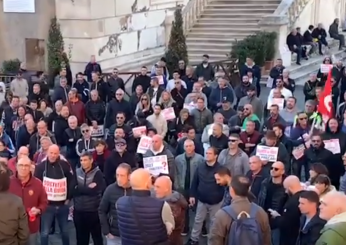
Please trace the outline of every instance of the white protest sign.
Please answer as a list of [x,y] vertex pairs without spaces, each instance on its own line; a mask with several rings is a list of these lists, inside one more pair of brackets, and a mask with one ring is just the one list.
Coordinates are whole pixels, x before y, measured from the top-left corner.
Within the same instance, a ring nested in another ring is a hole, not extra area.
[[175,119],[176,117],[173,107],[168,107],[170,108],[167,108],[163,110],[162,109],[162,114],[167,121]]
[[263,161],[273,162],[277,161],[278,149],[278,147],[272,147],[260,145],[257,145],[256,152],[256,156],[257,156]]
[[325,145],[325,148],[330,151],[334,154],[340,154],[341,150],[340,149],[339,139],[331,139],[329,140],[325,140],[323,141]]
[[98,125],[97,128],[92,127],[92,126],[90,127],[91,137],[99,137],[104,136],[104,125]]
[[50,201],[65,201],[67,197],[67,180],[66,178],[58,179],[54,179],[48,178],[44,176],[43,179],[43,187],[45,188],[47,195],[47,199]]
[[146,134],[146,130],[147,130],[146,126],[139,126],[141,127],[136,127],[132,129],[133,135],[138,136],[144,135]]
[[266,87],[271,88],[272,88],[274,81],[274,79],[269,76],[267,80],[267,82]]
[[329,73],[330,69],[334,68],[333,67],[333,65],[331,64],[321,64],[320,69],[321,73]]
[[192,102],[191,102],[188,104],[185,103],[183,106],[183,108],[190,110],[189,111],[190,114],[194,108],[195,110],[196,107],[194,103]]
[[296,160],[300,159],[304,154],[305,149],[306,149],[304,145],[302,144],[297,147],[294,147],[293,151],[292,152],[293,155]]
[[160,76],[156,76],[158,80],[159,84],[160,85],[164,85],[164,79],[162,75],[158,75]]
[[169,174],[167,156],[165,155],[159,155],[161,156],[156,156],[143,158],[143,165],[144,169],[147,169],[153,176],[157,176],[161,173],[162,174]]
[[268,111],[272,105],[277,105],[281,111],[284,107],[284,105],[285,99],[283,98],[271,98],[273,99],[268,99],[267,107]]
[[145,154],[150,147],[152,142],[152,138],[147,136],[142,136],[140,139],[137,149],[137,153],[141,154]]

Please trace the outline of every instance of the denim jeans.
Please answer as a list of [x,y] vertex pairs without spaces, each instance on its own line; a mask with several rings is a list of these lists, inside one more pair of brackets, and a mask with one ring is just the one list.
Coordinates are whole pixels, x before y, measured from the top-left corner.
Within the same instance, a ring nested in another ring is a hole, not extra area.
[[37,242],[38,238],[38,234],[40,233],[32,233],[34,234],[30,234],[29,239],[27,243],[27,245],[37,245],[38,241]]
[[116,237],[112,238],[106,238],[106,245],[119,245],[123,244],[121,242],[121,238],[119,237]]
[[62,245],[69,245],[69,237],[68,222],[69,206],[65,205],[56,206],[50,205],[49,204],[46,210],[42,215],[41,218],[41,245],[49,245],[49,234],[52,224],[55,219],[58,223],[60,231],[60,233],[62,241]]
[[271,237],[272,245],[280,245],[280,230],[278,229],[273,229],[271,232]]

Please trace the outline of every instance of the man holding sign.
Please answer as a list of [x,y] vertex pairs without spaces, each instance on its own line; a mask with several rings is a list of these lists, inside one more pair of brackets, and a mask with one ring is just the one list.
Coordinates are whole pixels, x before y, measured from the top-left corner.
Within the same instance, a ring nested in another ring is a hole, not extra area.
[[[152,144],[151,146],[143,156],[143,160],[144,168],[148,169],[151,173],[152,175],[156,176],[161,173],[165,173],[170,175],[171,179],[174,179],[175,170],[174,161],[174,157],[170,150],[163,144],[163,140],[162,136],[158,135],[154,135],[152,138]],[[159,166],[159,163],[161,163],[161,166]]]

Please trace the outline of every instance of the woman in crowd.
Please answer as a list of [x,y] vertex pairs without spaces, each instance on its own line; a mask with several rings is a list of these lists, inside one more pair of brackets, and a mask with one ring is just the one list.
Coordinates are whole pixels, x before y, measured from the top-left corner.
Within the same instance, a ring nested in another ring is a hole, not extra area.
[[151,115],[153,114],[153,109],[151,105],[150,98],[148,94],[143,94],[138,102],[135,111],[136,116],[138,112],[140,112],[144,113],[145,117],[146,118]]
[[321,163],[315,163],[310,166],[310,170],[309,171],[310,177],[308,181],[306,183],[307,186],[312,185],[316,184],[315,183],[316,178],[320,175],[327,175],[328,177],[328,170],[325,165],[324,165]]
[[314,186],[318,192],[318,193],[320,197],[321,202],[326,194],[331,192],[336,191],[336,189],[331,183],[331,182],[330,178],[326,175],[320,175],[315,179],[315,183]]
[[159,100],[158,103],[161,104],[163,109],[171,108],[171,107],[173,108],[176,115],[180,114],[179,113],[179,108],[178,108],[176,103],[169,92],[167,91],[163,91]]
[[94,163],[95,163],[103,173],[104,170],[104,165],[106,160],[110,155],[110,151],[108,150],[106,142],[103,140],[97,140],[95,143],[95,150],[92,154]]
[[40,110],[43,114],[45,118],[48,118],[51,113],[53,112],[52,108],[48,107],[47,101],[46,100],[42,100],[39,102],[39,106]]
[[12,121],[12,128],[9,130],[8,131],[10,135],[9,135],[13,141],[14,145],[16,143],[15,140],[16,140],[18,131],[21,126],[25,124],[24,117],[26,113],[26,107],[24,106],[19,106],[17,111],[16,115],[13,116]]
[[[341,130],[341,126],[336,118],[330,118],[327,123],[325,131],[322,135],[322,138],[325,144],[325,146],[328,150],[333,151],[333,159],[329,159],[332,163],[328,169],[329,175],[328,175],[330,179],[332,184],[338,189],[340,184],[340,178],[344,173],[344,168],[342,159],[342,155],[345,153],[346,147],[346,134]],[[336,144],[334,148],[329,148],[329,143],[327,142],[332,142]]]

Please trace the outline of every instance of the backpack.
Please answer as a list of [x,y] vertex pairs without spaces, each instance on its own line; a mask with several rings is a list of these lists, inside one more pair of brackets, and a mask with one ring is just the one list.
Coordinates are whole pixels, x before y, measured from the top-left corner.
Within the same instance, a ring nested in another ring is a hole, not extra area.
[[251,202],[251,209],[250,214],[244,211],[241,212],[237,215],[233,209],[229,206],[224,207],[223,209],[232,219],[231,227],[230,228],[228,237],[228,245],[237,245],[241,244],[262,245],[263,243],[262,232],[259,224],[256,219],[256,215],[259,210],[259,206]]

